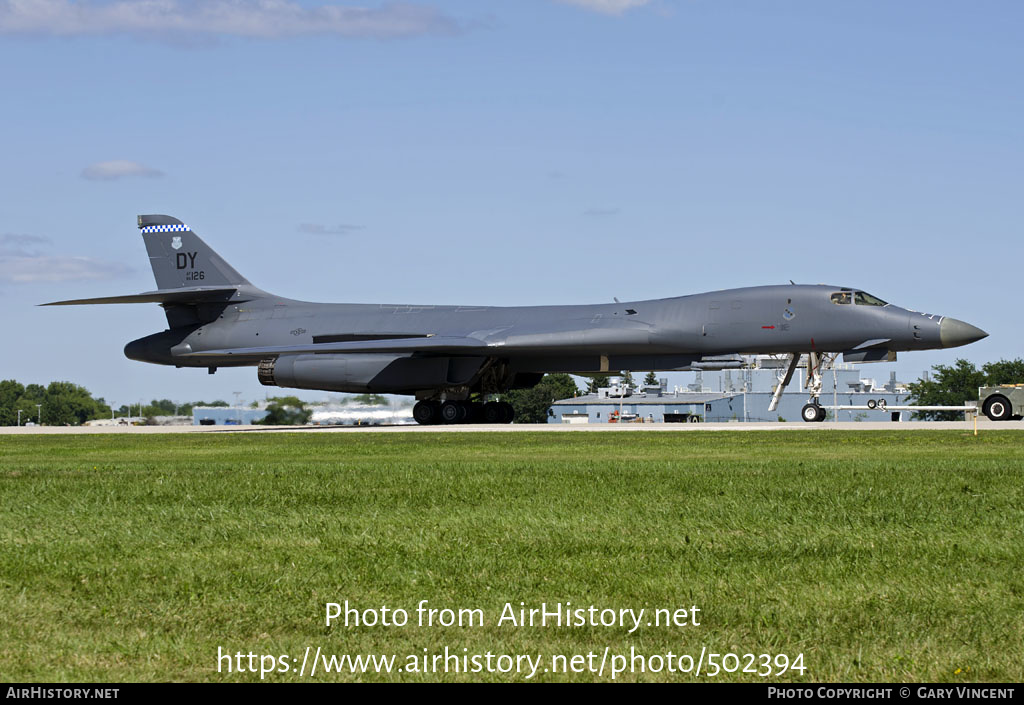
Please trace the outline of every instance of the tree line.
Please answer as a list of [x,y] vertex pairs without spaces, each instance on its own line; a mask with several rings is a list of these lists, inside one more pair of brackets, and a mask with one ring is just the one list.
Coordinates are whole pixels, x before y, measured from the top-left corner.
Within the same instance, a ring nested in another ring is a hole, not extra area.
[[145,405],[122,405],[114,410],[114,414],[119,417],[126,416],[149,418],[160,416],[191,416],[194,407],[219,407],[226,408],[230,406],[228,402],[221,400],[216,400],[211,402],[201,401],[196,401],[184,403],[178,403],[168,399],[154,400]]
[[179,404],[167,399],[152,400],[147,405],[122,405],[118,408],[112,408],[102,397],[96,398],[84,387],[68,381],[54,381],[45,386],[38,384],[22,384],[15,380],[2,380],[0,384],[0,425],[11,426],[18,424],[19,410],[22,424],[30,422],[46,425],[80,425],[90,420],[108,418],[112,416],[149,418],[174,415],[191,416],[193,407],[198,406],[229,407],[228,403],[221,400],[211,402],[197,401]]
[[0,425],[11,426],[16,425],[20,414],[22,424],[41,421],[44,425],[79,425],[90,419],[108,417],[111,409],[102,398],[96,399],[83,387],[67,381],[55,381],[46,386],[35,384],[24,385],[14,380],[2,380],[0,384]]

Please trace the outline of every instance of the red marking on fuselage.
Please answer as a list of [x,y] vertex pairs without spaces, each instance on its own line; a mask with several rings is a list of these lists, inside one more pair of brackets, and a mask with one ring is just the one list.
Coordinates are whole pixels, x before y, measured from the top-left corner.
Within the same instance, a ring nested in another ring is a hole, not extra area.
[[771,326],[762,326],[762,329],[773,329],[776,327],[773,325],[769,325]]

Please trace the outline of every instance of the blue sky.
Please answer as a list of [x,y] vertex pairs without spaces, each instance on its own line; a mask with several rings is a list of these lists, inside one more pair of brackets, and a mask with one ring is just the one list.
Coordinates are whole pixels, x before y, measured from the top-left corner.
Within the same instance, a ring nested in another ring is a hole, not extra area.
[[325,301],[514,304],[577,303],[662,297],[730,287],[793,281],[857,286],[902,306],[961,318],[988,330],[990,338],[962,350],[905,354],[896,365],[865,366],[865,375],[885,380],[891,368],[910,381],[932,365],[965,356],[977,363],[1024,354],[1018,287],[1024,211],[1024,6],[1010,2],[677,2],[670,0],[544,0],[411,3],[249,2],[0,0],[0,295],[6,343],[0,350],[0,377],[35,383],[67,378],[118,404],[141,399],[263,398],[254,370],[174,370],[128,361],[123,343],[166,327],[157,305],[35,308],[41,301],[148,291],[154,283],[134,221],[137,213],[167,213],[185,221],[256,285],[289,297]]

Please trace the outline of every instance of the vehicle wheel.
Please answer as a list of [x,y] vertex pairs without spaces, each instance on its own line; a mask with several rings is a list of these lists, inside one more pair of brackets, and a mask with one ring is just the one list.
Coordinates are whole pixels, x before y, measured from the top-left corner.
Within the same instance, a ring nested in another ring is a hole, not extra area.
[[819,404],[809,403],[802,408],[801,415],[805,422],[818,422],[823,420],[825,416],[825,411]]
[[421,425],[432,425],[439,422],[439,406],[437,402],[429,401],[421,401],[416,403],[413,409],[413,416],[415,421]]
[[504,413],[500,403],[496,402],[488,402],[482,407],[480,418],[483,423],[492,424],[503,423]]
[[513,406],[507,402],[498,402],[502,410],[502,419],[501,423],[512,423],[515,416],[515,412]]
[[1001,395],[993,395],[984,402],[983,409],[983,413],[990,419],[994,421],[1010,421],[1013,416],[1011,404],[1007,398]]
[[460,423],[465,420],[466,414],[465,407],[459,402],[451,401],[447,401],[441,404],[440,413],[441,422],[445,424],[451,424]]

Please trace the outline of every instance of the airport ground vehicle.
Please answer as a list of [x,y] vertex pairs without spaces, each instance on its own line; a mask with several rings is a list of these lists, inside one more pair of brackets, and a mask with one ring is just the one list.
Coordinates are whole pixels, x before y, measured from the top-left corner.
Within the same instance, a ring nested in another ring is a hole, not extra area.
[[979,407],[988,418],[994,421],[1000,421],[1019,420],[1024,418],[1024,384],[1015,384],[990,387],[980,387],[979,392]]

